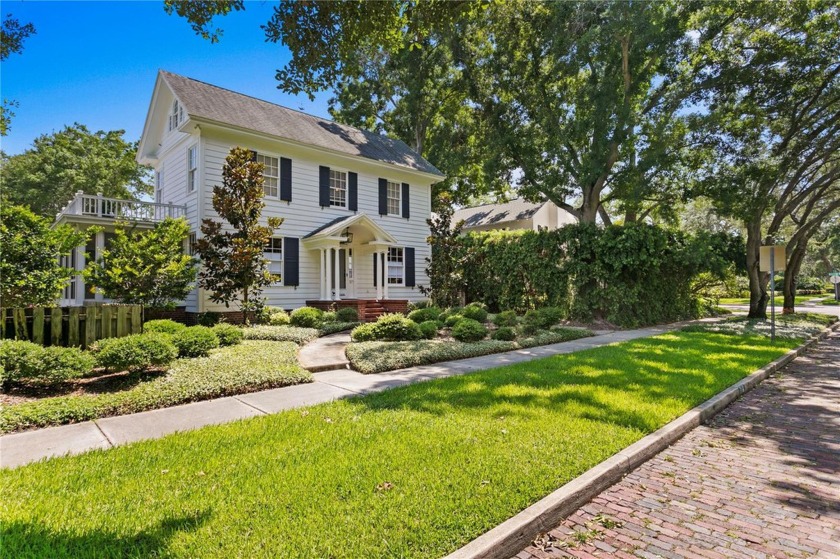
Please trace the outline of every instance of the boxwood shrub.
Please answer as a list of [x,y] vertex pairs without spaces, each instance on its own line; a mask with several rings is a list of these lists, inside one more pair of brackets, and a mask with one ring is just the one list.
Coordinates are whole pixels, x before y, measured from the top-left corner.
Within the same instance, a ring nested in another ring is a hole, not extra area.
[[420,329],[422,337],[425,339],[434,339],[437,335],[439,328],[438,323],[433,320],[430,320],[422,322],[418,325]]
[[169,334],[175,334],[187,328],[186,324],[179,323],[169,319],[162,319],[158,320],[151,320],[144,323],[143,328],[144,332],[155,332]]
[[374,323],[366,323],[358,326],[351,331],[351,340],[355,342],[373,341],[375,337]]
[[275,326],[284,326],[290,324],[290,318],[288,313],[284,309],[277,307],[266,307],[265,312],[267,316],[266,322],[270,325]]
[[226,323],[220,323],[211,328],[217,337],[220,346],[230,346],[239,344],[244,339],[244,335],[242,328]]
[[465,317],[459,314],[453,314],[449,316],[444,320],[444,325],[449,328],[454,327],[457,323],[465,318]]
[[476,342],[482,340],[487,334],[487,328],[482,324],[476,320],[468,318],[463,318],[455,324],[452,330],[452,336],[457,340],[463,342]]
[[153,367],[162,367],[171,363],[178,356],[178,349],[174,344],[170,335],[156,332],[141,333],[118,338],[110,338],[101,340],[94,344],[92,350],[99,365],[113,371],[132,370],[141,370]]
[[350,307],[345,307],[336,311],[337,322],[358,322],[359,318],[357,309]]
[[421,339],[422,333],[418,324],[402,315],[397,313],[382,314],[376,322],[362,325],[354,329],[350,337],[355,341],[369,341],[373,340],[382,341],[404,341]]
[[471,303],[464,308],[459,312],[463,317],[474,320],[480,322],[486,322],[488,314],[487,310],[482,307],[479,303]]
[[508,341],[512,341],[516,339],[516,333],[514,329],[508,326],[504,326],[497,329],[491,336],[493,340]]
[[337,320],[337,312],[333,311],[327,311],[323,313],[321,320],[322,323],[331,322],[336,322]]
[[429,307],[423,308],[411,311],[408,315],[408,318],[418,323],[419,324],[428,321],[437,320],[442,311],[437,307],[431,306]]
[[200,357],[207,356],[210,350],[219,347],[219,339],[211,328],[203,326],[193,326],[176,333],[172,336],[172,340],[178,351],[179,357]]
[[61,382],[69,379],[82,377],[89,373],[96,363],[92,355],[77,348],[68,348],[55,346],[45,347],[28,341],[18,340],[0,340],[0,383],[22,382],[47,385]]
[[319,309],[311,307],[302,307],[292,311],[290,318],[290,322],[292,326],[307,328],[317,328],[323,320],[323,312]]
[[506,310],[508,311],[503,311],[495,315],[493,319],[494,324],[500,327],[515,327],[518,323],[518,318],[516,312],[511,310]]

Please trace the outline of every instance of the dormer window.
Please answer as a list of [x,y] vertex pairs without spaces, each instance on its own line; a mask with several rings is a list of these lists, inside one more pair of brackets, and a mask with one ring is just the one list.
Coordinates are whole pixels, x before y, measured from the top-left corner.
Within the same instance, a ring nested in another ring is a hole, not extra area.
[[171,111],[169,117],[169,131],[175,130],[182,123],[184,119],[183,111],[183,107],[176,98],[173,103]]

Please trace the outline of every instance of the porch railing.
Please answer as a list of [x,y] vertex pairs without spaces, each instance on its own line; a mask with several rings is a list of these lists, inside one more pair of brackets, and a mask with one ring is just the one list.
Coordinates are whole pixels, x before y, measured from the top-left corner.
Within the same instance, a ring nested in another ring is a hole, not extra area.
[[186,206],[133,200],[118,199],[105,197],[100,194],[94,195],[85,194],[79,190],[71,201],[59,213],[57,217],[70,215],[99,217],[109,219],[121,219],[131,221],[142,221],[157,222],[169,217],[174,218],[184,217],[186,213]]

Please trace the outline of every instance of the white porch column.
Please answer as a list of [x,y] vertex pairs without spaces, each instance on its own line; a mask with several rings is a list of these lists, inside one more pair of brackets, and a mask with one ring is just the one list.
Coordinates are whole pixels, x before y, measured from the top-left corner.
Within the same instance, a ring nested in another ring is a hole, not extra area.
[[319,249],[319,276],[320,296],[320,300],[326,300],[326,272],[325,253],[325,249]]
[[376,288],[376,299],[380,301],[383,297],[383,290],[382,275],[381,271],[382,267],[381,264],[380,251],[374,252],[376,264],[375,278]]
[[74,304],[79,306],[83,305],[86,291],[86,287],[82,271],[86,266],[85,252],[86,248],[84,244],[74,249],[76,253],[75,255],[76,269],[78,273],[75,278],[76,288]]
[[340,264],[339,260],[340,256],[340,250],[337,248],[333,249],[334,255],[334,277],[335,291],[334,300],[339,302],[340,298]]
[[[94,261],[99,260],[105,247],[104,232],[100,231],[96,233],[95,240],[95,250]],[[104,297],[100,291],[97,291],[94,296],[94,300],[98,302],[104,301]],[[101,213],[101,206],[99,210]],[[100,201],[100,207],[101,205],[101,199]],[[101,197],[101,194],[98,195]]]
[[383,266],[382,264],[383,278],[382,282],[384,287],[384,299],[389,299],[388,275],[387,264],[387,248],[386,251],[382,253],[382,258]]
[[330,250],[332,249],[325,249],[326,274],[325,275],[326,296],[325,300],[332,300],[331,292],[330,279],[332,275],[332,265]]

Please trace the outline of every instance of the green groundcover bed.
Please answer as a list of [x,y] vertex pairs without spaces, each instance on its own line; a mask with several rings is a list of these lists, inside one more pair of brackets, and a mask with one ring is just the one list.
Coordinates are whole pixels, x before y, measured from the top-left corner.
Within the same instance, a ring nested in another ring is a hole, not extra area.
[[300,367],[296,359],[297,345],[290,342],[246,341],[241,344],[213,350],[208,357],[175,360],[168,371],[159,374],[133,373],[123,378],[119,391],[105,385],[98,393],[77,394],[49,397],[0,408],[0,432],[8,432],[27,428],[71,423],[108,416],[131,413],[224,396],[307,382],[312,382],[311,374]]
[[409,386],[376,394],[185,433],[114,449],[54,460],[0,472],[2,551],[4,557],[355,557],[437,557],[454,550],[605,459],[797,345],[798,341],[783,338],[773,346],[765,337],[699,332],[680,332]]

